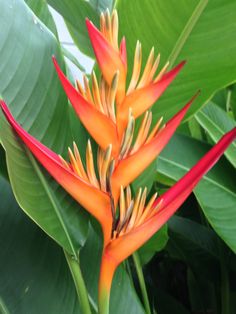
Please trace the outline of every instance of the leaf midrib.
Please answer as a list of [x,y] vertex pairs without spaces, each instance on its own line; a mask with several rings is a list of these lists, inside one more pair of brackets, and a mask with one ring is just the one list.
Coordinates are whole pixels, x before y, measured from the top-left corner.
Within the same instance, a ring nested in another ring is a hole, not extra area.
[[[211,119],[204,113],[204,112],[200,111],[196,114],[196,118],[200,124],[201,124],[203,128],[206,128],[202,125],[205,123],[200,120],[202,119],[198,117],[200,116],[202,115],[213,127],[214,127],[222,134],[220,135],[224,135],[224,131]],[[207,130],[212,137],[214,141],[217,140],[216,136],[214,136],[214,135],[211,131],[210,132],[208,128]],[[236,144],[233,142],[230,144],[236,148]]]
[[[234,193],[230,190],[223,186],[219,184],[215,181],[206,176],[204,176],[203,179],[218,187],[226,192],[230,194],[235,198],[236,198],[236,194]],[[164,157],[160,156],[158,158],[163,161],[172,165],[176,166],[176,167],[186,171],[186,173],[190,169],[179,164]],[[160,171],[169,177],[170,177],[164,170]]]
[[169,67],[171,68],[179,55],[181,50],[188,38],[193,29],[201,15],[203,11],[208,3],[208,0],[201,0],[197,5],[194,10],[192,14],[189,18],[185,26],[179,36],[174,47],[173,48],[170,54],[168,59],[170,63],[169,62]]
[[66,226],[65,224],[58,208],[58,203],[54,196],[39,167],[36,161],[32,155],[26,147],[25,151],[30,163],[31,163],[32,167],[37,175],[48,198],[56,214],[61,225],[63,230],[64,230],[66,237],[73,253],[75,257],[77,256],[75,247],[74,246],[71,239]]

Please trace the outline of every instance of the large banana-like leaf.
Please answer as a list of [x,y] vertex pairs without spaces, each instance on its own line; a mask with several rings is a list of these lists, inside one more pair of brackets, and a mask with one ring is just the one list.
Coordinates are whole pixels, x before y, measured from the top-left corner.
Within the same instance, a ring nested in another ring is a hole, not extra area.
[[[194,193],[203,211],[211,225],[218,234],[234,252],[236,250],[236,193],[235,178],[236,172],[234,168],[230,165],[226,159],[222,158],[207,175],[205,175],[194,191]],[[158,159],[157,168],[158,172],[177,181],[209,150],[210,146],[199,141],[180,135],[175,135],[159,157]]]
[[[9,105],[16,118],[23,126],[27,130],[45,144],[59,153],[63,152],[72,140],[70,133],[68,104],[59,82],[51,61],[51,57],[54,53],[61,62],[60,48],[55,37],[39,20],[23,1],[6,1],[0,0],[0,58],[1,62],[0,69],[0,93]],[[46,232],[70,253],[74,253],[84,241],[86,235],[87,225],[84,213],[75,202],[46,175],[31,155],[14,136],[11,129],[1,114],[0,119],[0,137],[6,152],[9,175],[16,198],[23,210]]]
[[[197,113],[195,117],[199,123],[205,130],[210,136],[215,144],[223,135],[223,134],[227,132],[236,126],[236,121],[229,117],[226,112],[216,105],[210,102],[210,103]],[[235,142],[225,151],[225,155],[228,159],[234,166],[236,169],[236,144]]]
[[87,1],[81,0],[69,0],[71,1],[63,0],[47,0],[48,4],[49,4],[62,15],[66,23],[72,37],[75,43],[82,52],[94,58],[94,54],[89,40],[87,31],[85,23],[85,18],[88,17],[97,25],[99,24],[99,18],[100,12],[105,10],[108,7],[111,11],[113,0],[91,0]]
[[165,224],[155,235],[151,237],[151,239],[144,244],[138,251],[141,263],[143,265],[147,264],[153,257],[155,254],[156,253],[164,249],[167,243],[169,238],[168,235],[168,231],[167,224]]
[[36,0],[38,1],[32,0],[25,0],[26,3],[37,16],[47,27],[49,29],[53,32],[56,37],[57,35],[57,31],[55,23],[51,14],[49,10],[49,8],[45,0]]
[[199,278],[205,279],[209,279],[214,281],[217,280],[217,271],[219,268],[220,252],[219,245],[219,241],[215,232],[211,229],[187,218],[175,215],[170,220],[168,223],[169,239],[167,247],[167,250],[173,258],[179,259],[183,261],[188,264],[191,269],[195,274],[199,274]]
[[236,2],[231,0],[216,0],[212,1],[202,0],[181,0],[177,1],[155,0],[140,0],[132,1],[120,0],[117,2],[120,24],[120,34],[127,36],[128,65],[130,74],[131,69],[132,71],[134,50],[137,38],[142,43],[143,51],[143,60],[146,60],[152,46],[155,47],[156,54],[160,52],[162,66],[169,59],[171,67],[172,66],[182,60],[187,60],[187,63],[176,79],[153,108],[153,112],[155,117],[163,115],[166,119],[183,106],[184,102],[192,96],[197,90],[201,89],[201,94],[190,109],[189,114],[193,114],[197,110],[206,102],[215,91],[231,83],[236,80],[236,26],[235,22],[236,18]]
[[63,252],[54,242],[50,239],[32,222],[21,212],[15,200],[8,182],[0,176],[0,244],[1,248],[0,257],[0,267],[1,271],[0,282],[0,313],[19,314],[32,313],[30,314],[52,313],[61,313],[76,314],[81,313],[78,304],[77,297],[72,278],[67,267]]

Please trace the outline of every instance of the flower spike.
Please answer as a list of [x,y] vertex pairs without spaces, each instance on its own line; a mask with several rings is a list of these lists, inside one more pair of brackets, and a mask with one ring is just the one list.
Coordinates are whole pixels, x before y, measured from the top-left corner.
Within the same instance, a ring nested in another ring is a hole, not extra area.
[[151,82],[145,86],[141,88],[137,88],[128,94],[119,108],[118,113],[118,120],[119,134],[123,134],[122,133],[127,124],[127,117],[129,108],[132,108],[132,111],[135,118],[139,117],[142,113],[149,109],[159,97],[160,97],[182,69],[186,62],[184,60],[174,68],[167,73],[162,76],[159,80]]
[[[70,152],[71,166],[64,161],[61,157],[42,144],[32,136],[25,131],[15,120],[4,101],[0,99],[0,105],[2,110],[8,121],[14,130],[37,159],[47,170],[56,181],[77,201],[86,209],[101,223],[104,233],[105,234],[110,235],[110,229],[109,227],[111,218],[110,211],[110,200],[107,193],[103,192],[94,186],[83,176],[79,176],[73,168],[76,169],[76,163]],[[78,153],[75,149],[75,156],[78,160]]]
[[201,179],[214,165],[230,144],[236,137],[236,127],[222,137],[220,141],[186,174],[164,194],[157,199],[155,194],[146,206],[144,205],[145,201],[145,196],[140,189],[137,194],[134,203],[130,198],[130,204],[132,204],[132,208],[130,212],[127,204],[121,219],[123,220],[122,228],[118,229],[120,222],[117,225],[117,229],[113,231],[113,237],[110,242],[105,248],[103,253],[100,272],[99,291],[101,306],[109,306],[109,293],[114,273],[118,265],[138,249],[158,231],[177,210],[190,194],[194,188]]
[[[198,161],[196,165],[192,168],[176,183],[165,193],[154,201],[152,207],[151,216],[147,215],[142,223],[130,230],[129,230],[113,241],[106,247],[106,254],[109,255],[113,262],[117,262],[116,266],[141,246],[156,232],[161,228],[183,203],[190,194],[201,179],[214,165],[223,154],[227,148],[236,138],[236,127],[223,136],[219,142],[203,157]],[[142,216],[146,212],[144,210]]]
[[117,137],[116,128],[114,122],[103,114],[83,97],[74,87],[69,81],[60,68],[57,62],[55,57],[53,57],[53,62],[62,85],[71,103],[83,124],[94,139],[105,151],[109,144],[113,143],[113,150],[115,154],[118,147],[118,141]]
[[[150,140],[149,139],[136,151],[132,155],[132,149],[130,154],[125,158],[121,160],[115,169],[112,178],[112,184],[113,192],[115,200],[116,200],[119,194],[118,191],[121,185],[125,187],[129,184],[153,161],[166,145],[181,122],[187,111],[192,103],[195,99],[199,93],[197,93],[172,119],[168,121],[166,125],[158,133],[158,129],[155,136]],[[124,171],[129,168],[129,171]],[[158,122],[157,127],[160,123]]]
[[[116,32],[118,32],[118,27],[112,31],[109,26],[110,17],[109,14],[106,14],[106,22],[101,22],[102,26],[101,28],[103,32],[101,32],[96,28],[92,22],[86,19],[86,24],[88,32],[93,48],[98,64],[105,79],[110,86],[115,73],[119,70],[119,82],[116,100],[119,103],[121,103],[125,95],[125,87],[127,70],[126,51],[125,43],[124,39],[121,43],[120,51],[115,43],[115,46],[112,37],[115,36],[116,38]],[[102,15],[100,20],[104,20],[104,15]]]

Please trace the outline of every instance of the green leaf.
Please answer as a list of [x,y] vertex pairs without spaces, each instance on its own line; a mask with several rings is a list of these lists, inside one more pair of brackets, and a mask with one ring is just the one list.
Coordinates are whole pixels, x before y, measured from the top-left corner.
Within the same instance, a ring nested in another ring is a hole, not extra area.
[[[191,305],[192,313],[203,313],[208,311],[209,308],[212,313],[218,313],[221,311],[217,308],[219,307],[218,300],[219,296],[216,296],[216,287],[211,281],[207,280],[205,273],[212,272],[212,265],[203,264],[201,268],[204,268],[202,273],[200,268],[197,274],[195,274],[188,268],[187,275],[188,293],[189,297],[189,301]],[[216,272],[215,278],[217,274]]]
[[166,249],[173,258],[183,261],[188,265],[195,276],[197,276],[196,280],[203,280],[207,279],[214,282],[219,280],[219,257],[218,240],[216,235],[213,230],[193,221],[189,219],[177,216],[173,216],[168,222],[169,240]]
[[[207,175],[205,175],[194,191],[194,193],[200,205],[212,227],[233,251],[236,251],[236,213],[235,209],[236,199],[235,174],[235,170],[226,160],[222,158]],[[175,135],[158,158],[157,171],[177,181],[210,149],[210,146],[199,141],[179,135]]]
[[155,254],[156,253],[162,250],[166,245],[168,241],[168,238],[167,225],[164,225],[156,234],[139,249],[139,254],[141,261],[142,265],[147,264]]
[[189,219],[175,215],[169,220],[168,225],[170,234],[175,236],[175,240],[178,238],[181,242],[183,248],[183,243],[185,243],[184,247],[190,251],[188,252],[194,252],[195,256],[198,256],[197,260],[202,256],[206,254],[216,259],[219,259],[219,252],[217,244],[217,238],[214,232],[210,229]]
[[87,234],[87,226],[85,213],[74,200],[73,200],[43,171],[29,151],[25,149],[13,133],[8,124],[4,121],[1,113],[0,117],[1,125],[0,136],[4,133],[3,144],[7,153],[7,159],[8,171],[13,190],[16,198],[19,204],[28,216],[29,216],[50,236],[59,244],[73,255],[84,242]]
[[62,47],[62,51],[63,55],[69,59],[72,63],[78,67],[78,69],[82,71],[83,72],[85,72],[85,68],[81,65],[77,59],[68,49],[63,46]]
[[[192,117],[188,122],[187,121],[189,129],[191,136],[192,137],[198,139],[196,140],[201,140],[203,139],[203,135],[202,133],[203,131],[201,127],[197,121],[195,117],[196,116]],[[187,135],[189,134],[184,134]]]
[[155,160],[136,178],[132,183],[132,185],[133,191],[137,191],[140,187],[147,187],[147,189],[148,193],[149,193],[152,187],[155,178],[156,172],[155,174],[156,164],[156,160]]
[[228,88],[224,88],[220,90],[215,93],[211,100],[211,102],[212,102],[221,108],[225,111],[226,111],[227,96],[228,92]]
[[6,163],[6,158],[4,149],[0,144],[0,175],[4,177],[5,179],[9,180],[8,175]]
[[67,313],[72,314],[81,313],[80,311],[76,293],[71,275],[68,269],[62,250],[22,213],[15,200],[8,182],[0,176],[0,243],[1,247],[0,258],[0,267],[1,271],[0,282],[0,312],[6,314],[14,313],[21,314],[29,313],[33,314],[50,313]]
[[32,0],[25,0],[25,1],[27,4],[35,14],[44,24],[47,28],[51,30],[53,34],[57,37],[57,29],[54,21],[52,16],[50,12],[47,3],[46,4],[45,0],[36,0],[38,1]]
[[[111,294],[110,309],[110,313],[117,314],[123,313],[124,314],[144,314],[144,311],[135,291],[132,283],[127,273],[124,269],[123,265],[118,267],[118,268],[113,279]],[[85,245],[81,250],[80,254],[81,266],[86,283],[95,308],[97,307],[96,303],[98,291],[97,290],[97,283],[95,286],[94,282],[98,283],[101,256],[102,246],[101,235],[99,237],[95,229],[91,227],[88,238]]]
[[105,10],[107,8],[112,9],[112,0],[91,0],[87,1],[81,0],[69,0],[71,1],[63,0],[46,0],[57,12],[61,14],[65,21],[69,31],[73,39],[75,44],[77,45],[81,52],[88,55],[94,59],[94,54],[89,39],[85,23],[85,19],[86,17],[92,20],[95,25],[99,25],[99,20],[100,12]]
[[182,304],[175,298],[166,292],[162,290],[158,289],[157,288],[154,292],[153,290],[154,298],[155,298],[154,301],[156,305],[157,310],[158,311],[153,313],[164,314],[170,313],[181,314],[190,314],[190,313],[183,304]]
[[154,118],[163,116],[167,119],[183,106],[197,90],[201,89],[201,94],[191,107],[188,115],[192,114],[202,106],[211,96],[215,91],[231,83],[236,80],[236,27],[235,23],[236,15],[236,2],[229,0],[224,1],[218,0],[213,1],[201,0],[195,0],[191,1],[185,0],[176,1],[154,0],[142,0],[132,1],[120,0],[117,2],[120,24],[120,35],[125,35],[127,39],[128,63],[129,73],[131,73],[133,62],[134,51],[137,39],[141,41],[143,49],[143,60],[146,61],[151,48],[154,46],[156,50],[156,54],[161,52],[161,67],[169,59],[171,67],[182,60],[187,60],[187,63],[177,78],[153,108]]
[[[236,122],[228,116],[226,112],[219,107],[214,104],[215,103],[210,102],[210,103],[197,113],[195,117],[200,124],[210,136],[215,143],[227,132],[236,126]],[[236,142],[233,142],[225,152],[225,155],[232,164],[236,169]]]
[[[44,0],[37,1],[33,0],[25,0],[25,1],[30,8],[47,27],[49,29],[53,32],[56,37],[58,37],[56,25],[49,9],[46,1]],[[85,71],[84,67],[80,64],[76,57],[65,47],[61,45],[62,54],[66,57],[73,63],[83,72],[85,72]]]
[[[52,53],[61,61],[60,48],[55,37],[38,19],[26,5],[23,1],[7,1],[0,0],[0,26],[1,30],[0,37],[1,46],[0,51],[1,64],[0,69],[0,92],[9,105],[15,117],[23,126],[27,130],[38,139],[58,153],[62,153],[72,141],[69,123],[69,113],[67,100],[61,88],[51,60]],[[0,137],[6,152],[8,170],[13,190],[17,200],[24,211],[50,236],[69,252],[74,253],[84,243],[87,231],[87,220],[84,212],[52,179],[48,177],[30,154],[15,136],[1,113],[0,118]]]

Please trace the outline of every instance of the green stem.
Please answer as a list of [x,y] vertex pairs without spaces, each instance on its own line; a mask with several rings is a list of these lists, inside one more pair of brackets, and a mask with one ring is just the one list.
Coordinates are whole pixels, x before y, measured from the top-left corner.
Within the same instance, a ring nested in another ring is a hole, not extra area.
[[137,252],[136,252],[132,254],[133,258],[133,259],[136,270],[138,277],[140,287],[143,299],[145,310],[145,311],[147,314],[151,314],[151,311],[148,296],[147,292],[144,278],[141,264],[139,256]]
[[101,314],[109,314],[109,308],[110,294],[105,291],[103,291],[99,293],[98,308],[98,313]]
[[66,258],[68,264],[73,278],[76,289],[80,304],[82,313],[85,314],[91,314],[90,304],[89,303],[87,290],[85,284],[80,267],[79,260],[64,251]]

